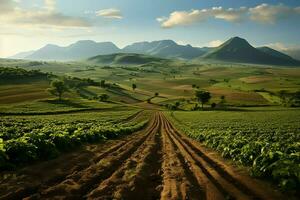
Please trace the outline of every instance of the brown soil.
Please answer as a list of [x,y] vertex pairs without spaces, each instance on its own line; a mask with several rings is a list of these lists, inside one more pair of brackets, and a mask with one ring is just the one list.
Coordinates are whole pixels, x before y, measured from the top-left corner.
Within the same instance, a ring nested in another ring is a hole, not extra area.
[[249,177],[243,170],[236,168],[224,161],[215,153],[208,150],[198,143],[179,133],[162,113],[156,113],[152,117],[148,126],[143,130],[123,138],[96,145],[89,145],[74,152],[63,155],[57,159],[30,166],[13,173],[1,174],[0,185],[0,199],[128,199],[148,200],[156,199],[166,200],[179,199],[278,199],[285,199],[282,195],[267,184]]

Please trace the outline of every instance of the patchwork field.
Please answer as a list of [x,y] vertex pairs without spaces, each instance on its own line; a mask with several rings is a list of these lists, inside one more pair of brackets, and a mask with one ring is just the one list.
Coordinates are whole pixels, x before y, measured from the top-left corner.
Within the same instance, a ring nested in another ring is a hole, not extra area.
[[[221,199],[297,199],[300,184],[299,180],[299,108],[292,108],[287,99],[299,91],[300,79],[299,69],[278,67],[222,63],[185,63],[177,61],[162,64],[134,65],[105,65],[82,62],[35,62],[10,60],[0,62],[2,66],[26,69],[29,74],[40,74],[43,78],[9,79],[0,82],[0,199],[135,199]],[[49,92],[54,80],[62,80],[69,88],[62,94],[61,99]],[[205,103],[202,111],[200,102],[194,94],[199,90],[210,91],[211,99]]]

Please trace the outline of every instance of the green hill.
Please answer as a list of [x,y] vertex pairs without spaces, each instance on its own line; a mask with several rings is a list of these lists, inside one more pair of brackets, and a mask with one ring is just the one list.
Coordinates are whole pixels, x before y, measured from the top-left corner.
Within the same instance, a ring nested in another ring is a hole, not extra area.
[[224,43],[219,47],[203,56],[203,58],[208,59],[212,59],[224,61],[234,62],[249,63],[261,64],[282,65],[291,66],[296,65],[300,65],[300,61],[295,60],[288,56],[285,56],[281,53],[269,48],[267,49],[263,48],[257,49],[252,46],[244,39],[237,37],[235,37],[230,39]]
[[120,54],[101,55],[93,57],[87,59],[88,62],[95,64],[117,64],[115,65],[124,64],[128,64],[135,65],[146,64],[152,62],[164,62],[168,61],[167,59],[159,58],[151,56],[139,54],[127,53],[118,53]]

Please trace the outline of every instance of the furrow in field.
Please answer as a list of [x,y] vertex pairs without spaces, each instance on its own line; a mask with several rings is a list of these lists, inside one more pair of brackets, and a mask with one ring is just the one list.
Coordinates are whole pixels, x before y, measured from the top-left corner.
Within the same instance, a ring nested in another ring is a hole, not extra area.
[[124,164],[107,179],[101,182],[96,189],[92,190],[87,196],[88,199],[150,199],[158,199],[160,195],[159,187],[160,183],[160,162],[161,158],[160,153],[160,132],[159,134],[160,121],[158,121],[157,126],[152,130],[151,134],[143,144],[134,152],[130,158],[128,158]]
[[43,188],[43,190],[35,194],[30,196],[29,199],[41,198],[45,199],[62,198],[81,198],[85,195],[96,185],[103,180],[107,178],[122,165],[123,162],[134,153],[143,142],[148,138],[154,128],[156,127],[157,121],[156,117],[147,128],[135,134],[135,137],[131,138],[131,140],[121,146],[117,145],[115,151],[110,151],[103,156],[102,157],[97,163],[91,165],[87,168],[79,171],[75,171],[74,173],[69,175],[61,182],[57,184],[47,188]]
[[215,179],[206,167],[201,164],[185,147],[182,143],[176,139],[171,131],[169,124],[167,122],[168,132],[169,136],[179,150],[182,154],[187,160],[190,164],[194,174],[198,177],[201,177],[200,181],[202,186],[205,190],[206,195],[205,198],[208,199],[232,199],[233,195],[228,192],[222,183]]
[[53,196],[57,196],[56,192],[59,192],[58,196],[67,194],[71,194],[67,196],[74,198],[81,198],[89,192],[89,191],[103,180],[107,178],[122,165],[123,162],[130,157],[132,153],[134,153],[143,142],[148,138],[152,131],[155,127],[157,120],[155,120],[151,126],[145,132],[142,136],[135,139],[126,144],[119,149],[103,159],[99,162],[91,166],[85,170],[79,173],[74,174],[61,183],[41,193],[42,196],[46,198],[52,198]]
[[201,185],[199,183],[198,179],[193,175],[191,167],[185,158],[178,150],[168,134],[165,120],[161,119],[162,121],[162,128],[163,150],[163,163],[162,167],[163,171],[163,189],[161,195],[161,200],[189,199],[203,199],[204,195],[205,195]]
[[180,134],[166,118],[165,119],[168,124],[168,129],[170,132],[171,136],[178,145],[178,147],[192,158],[194,163],[199,166],[205,175],[218,189],[226,198],[241,199],[269,199],[271,194],[272,199],[279,199],[276,193],[268,192],[268,187],[262,190],[259,183],[255,182],[250,178],[245,176],[240,175],[231,171],[229,167],[213,159],[208,155],[202,151],[201,151],[199,146],[186,137]]

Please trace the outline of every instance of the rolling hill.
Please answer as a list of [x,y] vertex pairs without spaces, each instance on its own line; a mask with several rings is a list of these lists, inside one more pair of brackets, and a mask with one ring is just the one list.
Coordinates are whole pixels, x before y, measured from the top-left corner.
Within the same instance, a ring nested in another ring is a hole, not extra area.
[[97,64],[117,64],[115,65],[122,64],[135,64],[135,65],[139,64],[143,64],[157,62],[164,62],[169,60],[161,58],[145,55],[141,54],[127,53],[119,53],[117,54],[103,55],[99,55],[94,57],[88,58],[86,61],[90,63]]
[[249,44],[246,40],[238,37],[233,37],[214,50],[204,55],[203,58],[224,61],[234,62],[249,63],[262,64],[281,65],[285,65],[289,66],[296,65],[300,65],[300,61],[295,60],[292,58],[284,54],[270,48],[255,48]]
[[188,59],[192,59],[202,55],[206,53],[206,52],[199,48],[192,47],[191,45],[179,45],[173,41],[171,40],[159,40],[161,41],[145,42],[140,42],[129,45],[122,49],[122,52],[127,53],[134,53],[150,55],[165,58],[171,58]]
[[49,44],[29,55],[23,58],[26,58],[24,59],[37,60],[79,60],[101,54],[111,54],[120,52],[120,50],[117,46],[110,42],[102,42],[98,43],[90,40],[82,40],[70,45],[66,47],[62,47],[55,45]]

